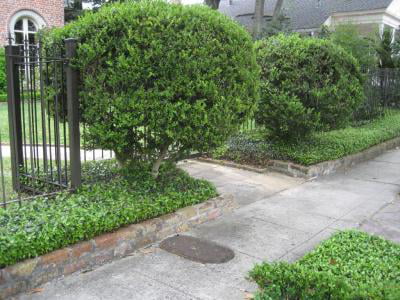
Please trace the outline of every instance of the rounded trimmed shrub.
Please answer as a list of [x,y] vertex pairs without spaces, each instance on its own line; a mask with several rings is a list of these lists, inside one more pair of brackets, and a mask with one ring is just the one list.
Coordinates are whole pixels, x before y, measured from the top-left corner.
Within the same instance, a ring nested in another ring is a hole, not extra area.
[[259,110],[256,114],[256,121],[266,127],[272,136],[286,141],[295,140],[306,136],[315,130],[327,130],[341,127],[347,124],[356,108],[363,102],[363,96],[362,75],[357,61],[340,47],[327,40],[311,38],[303,38],[298,35],[280,35],[256,42],[256,51],[258,63],[261,67],[261,100],[259,106]]
[[251,37],[242,27],[223,15],[204,6],[186,6],[170,4],[160,1],[140,1],[106,6],[95,13],[88,13],[77,21],[51,32],[48,43],[71,37],[79,38],[78,59],[74,62],[81,72],[82,84],[81,91],[82,117],[87,126],[85,137],[92,148],[98,147],[114,150],[120,162],[124,163],[131,159],[145,156],[153,159],[155,175],[162,158],[172,158],[189,151],[206,151],[224,142],[252,112],[257,101],[259,72]]

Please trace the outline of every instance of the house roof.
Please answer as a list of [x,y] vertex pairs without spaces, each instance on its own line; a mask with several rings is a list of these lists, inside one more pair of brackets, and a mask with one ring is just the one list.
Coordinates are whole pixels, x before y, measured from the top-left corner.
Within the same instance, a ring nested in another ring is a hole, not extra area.
[[[326,20],[330,16],[334,13],[343,12],[350,12],[370,10],[381,9],[386,9],[391,4],[393,0],[285,0],[282,9],[283,14],[290,18],[290,24],[293,29],[306,29],[319,28]],[[251,27],[255,4],[255,0],[232,0],[231,6],[228,0],[222,0],[220,4],[219,10],[223,13],[235,19],[246,26]],[[265,16],[271,16],[277,0],[265,0]]]

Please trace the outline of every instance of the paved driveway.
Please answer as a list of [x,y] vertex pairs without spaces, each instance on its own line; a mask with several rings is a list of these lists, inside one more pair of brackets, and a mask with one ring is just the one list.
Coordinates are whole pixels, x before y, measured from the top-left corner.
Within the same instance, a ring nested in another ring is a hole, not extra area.
[[400,243],[400,150],[395,150],[345,172],[310,182],[306,182],[274,173],[263,175],[230,168],[191,161],[185,163],[181,166],[195,177],[208,179],[214,182],[221,193],[233,193],[242,206],[232,214],[200,226],[187,234],[217,242],[234,250],[235,258],[227,263],[219,265],[201,264],[187,260],[159,249],[157,245],[137,252],[130,256],[87,273],[75,274],[44,285],[41,293],[21,295],[22,299],[191,299],[244,299],[247,292],[255,291],[255,285],[245,279],[253,264],[264,260],[273,261],[280,260],[293,261],[312,249],[322,240],[327,238],[338,229],[357,228],[382,235]]

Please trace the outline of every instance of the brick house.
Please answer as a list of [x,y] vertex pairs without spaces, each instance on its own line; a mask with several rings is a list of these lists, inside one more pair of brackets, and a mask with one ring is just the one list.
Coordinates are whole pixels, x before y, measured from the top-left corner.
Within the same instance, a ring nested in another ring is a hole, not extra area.
[[64,0],[0,0],[0,46],[4,46],[7,42],[8,35],[11,34],[14,44],[21,44],[24,39],[28,39],[33,44],[35,34],[40,28],[62,26],[64,25]]

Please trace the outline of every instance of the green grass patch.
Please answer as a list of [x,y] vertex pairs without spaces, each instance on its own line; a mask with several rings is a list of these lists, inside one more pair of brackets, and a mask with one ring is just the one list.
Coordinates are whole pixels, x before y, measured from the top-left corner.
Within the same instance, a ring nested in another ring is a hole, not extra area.
[[292,264],[282,262],[257,264],[250,273],[250,277],[257,283],[260,289],[255,298],[258,300],[275,299],[357,299],[400,299],[400,245],[369,234],[357,231],[343,231],[336,234],[324,242],[313,251],[305,256],[300,260]]
[[7,102],[7,94],[5,93],[1,93],[0,91],[0,102]]
[[325,132],[319,132],[312,135],[310,139],[292,144],[288,144],[277,142],[266,141],[265,133],[254,131],[250,133],[242,133],[231,138],[225,146],[215,151],[212,157],[232,160],[241,163],[247,163],[255,165],[265,165],[268,160],[275,159],[295,162],[306,166],[325,161],[333,160],[362,151],[383,142],[400,136],[400,111],[397,110],[388,112],[382,117],[363,125]]
[[100,161],[84,165],[83,180],[87,182],[97,181],[93,184],[86,184],[75,194],[63,193],[52,199],[42,198],[29,202],[24,203],[21,207],[11,206],[6,209],[0,209],[0,267],[13,264],[24,259],[35,257],[80,241],[89,239],[100,234],[114,230],[122,226],[138,222],[176,211],[180,208],[205,201],[217,195],[215,187],[207,181],[191,178],[188,174],[171,164],[162,166],[159,178],[155,180],[150,174],[150,164],[137,164],[120,170],[115,163]]
[[2,161],[0,161],[0,164],[1,162],[3,168],[3,172],[0,176],[0,202],[4,200],[4,199],[8,199],[13,193],[12,183],[11,164],[11,160],[12,159],[3,157]]

